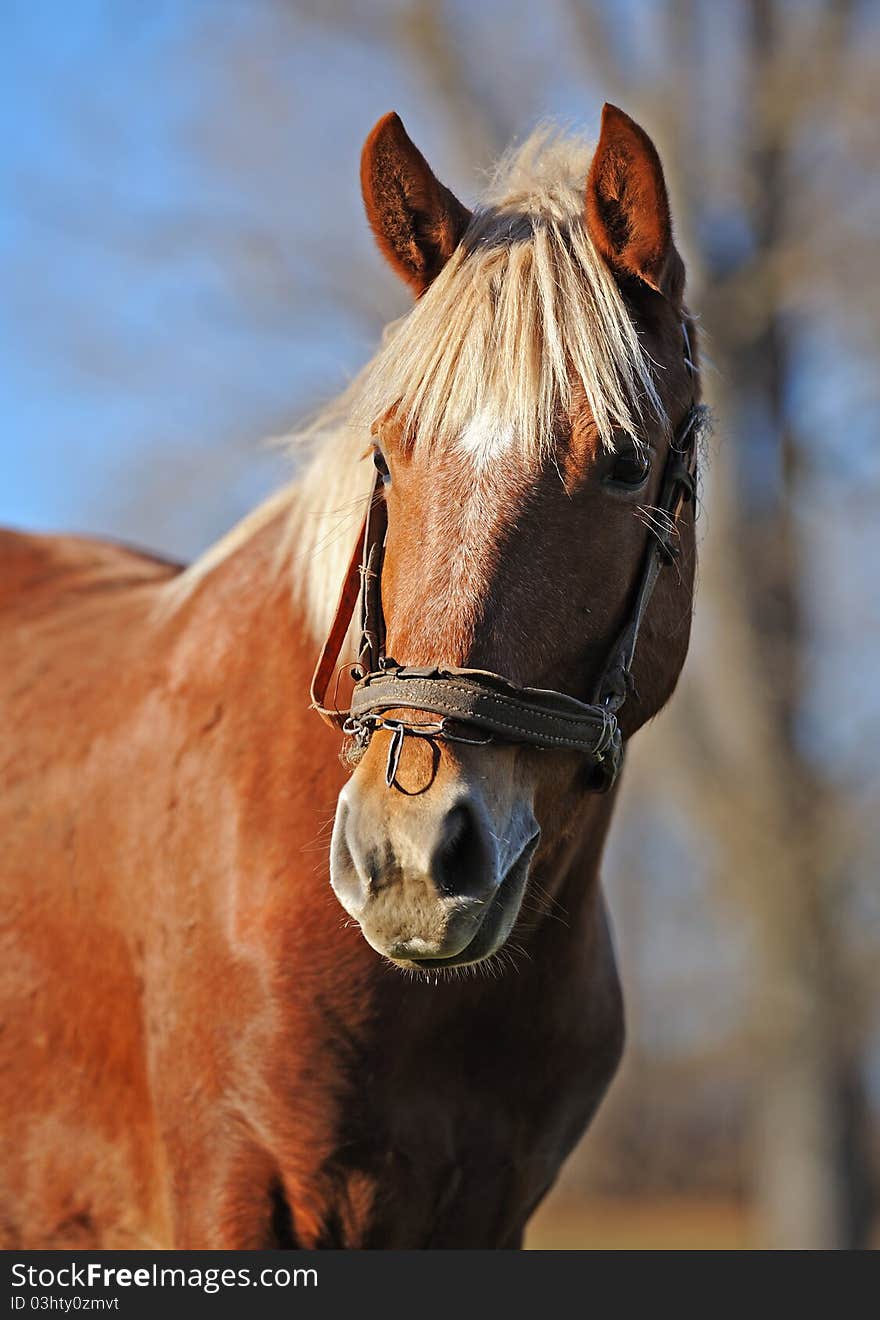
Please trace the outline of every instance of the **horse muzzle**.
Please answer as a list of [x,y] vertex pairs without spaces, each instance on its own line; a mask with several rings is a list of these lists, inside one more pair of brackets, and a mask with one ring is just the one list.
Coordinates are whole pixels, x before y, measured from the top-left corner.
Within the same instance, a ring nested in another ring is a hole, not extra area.
[[530,806],[518,803],[502,823],[494,820],[480,791],[458,786],[458,791],[426,794],[413,797],[361,788],[356,774],[340,795],[331,844],[331,885],[345,911],[357,921],[367,942],[378,952],[401,966],[428,971],[478,962],[496,952],[507,939],[517,918],[540,831]]

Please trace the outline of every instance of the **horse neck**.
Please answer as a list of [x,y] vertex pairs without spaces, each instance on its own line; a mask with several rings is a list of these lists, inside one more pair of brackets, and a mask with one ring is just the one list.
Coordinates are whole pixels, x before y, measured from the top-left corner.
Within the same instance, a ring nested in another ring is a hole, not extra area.
[[[250,883],[256,900],[264,850],[301,861],[303,848],[314,848],[316,834],[332,813],[345,773],[339,761],[339,735],[324,726],[309,706],[309,684],[318,646],[287,562],[279,568],[279,555],[287,546],[289,513],[282,511],[218,564],[163,624],[170,685],[176,695],[176,736],[189,747],[200,734],[198,742],[206,776],[230,791],[235,814],[246,821],[247,833],[237,847],[253,851]],[[317,858],[312,850],[307,870],[312,876]]]

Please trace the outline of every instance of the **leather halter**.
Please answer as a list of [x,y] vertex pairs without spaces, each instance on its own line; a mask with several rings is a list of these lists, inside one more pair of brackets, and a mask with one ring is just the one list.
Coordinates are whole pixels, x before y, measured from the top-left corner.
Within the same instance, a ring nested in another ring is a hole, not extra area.
[[[518,686],[500,675],[488,671],[449,667],[419,668],[400,666],[385,654],[385,632],[381,601],[381,575],[388,520],[380,475],[377,479],[344,583],[332,625],[315,670],[311,690],[312,705],[324,720],[366,746],[376,728],[392,732],[386,775],[387,784],[393,784],[405,736],[475,743],[498,741],[524,743],[543,749],[571,749],[584,755],[594,768],[593,790],[606,792],[614,783],[622,761],[622,739],[617,716],[632,686],[632,667],[642,624],[662,568],[677,558],[677,523],[683,504],[694,497],[698,438],[709,410],[693,403],[672,438],[664,473],[662,489],[631,615],[611,650],[590,704],[558,691]],[[327,692],[359,599],[362,639],[358,663],[350,668],[355,685],[347,712],[326,706]],[[386,715],[386,711],[413,710],[439,715],[437,722],[417,723]]]

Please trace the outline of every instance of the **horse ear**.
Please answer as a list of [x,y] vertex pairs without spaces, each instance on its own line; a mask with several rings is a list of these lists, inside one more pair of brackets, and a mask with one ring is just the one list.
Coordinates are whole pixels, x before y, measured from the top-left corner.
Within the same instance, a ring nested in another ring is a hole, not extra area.
[[435,176],[423,156],[409,138],[398,115],[393,112],[383,117],[374,127],[364,145],[361,163],[361,185],[367,217],[380,249],[396,272],[420,295],[434,280],[458,245],[471,219],[471,214]]
[[654,144],[644,130],[619,108],[607,103],[603,107],[601,133],[589,173],[586,191],[586,224],[594,246],[616,274],[637,278],[679,305],[684,291],[684,266],[673,242],[668,197],[661,163]]

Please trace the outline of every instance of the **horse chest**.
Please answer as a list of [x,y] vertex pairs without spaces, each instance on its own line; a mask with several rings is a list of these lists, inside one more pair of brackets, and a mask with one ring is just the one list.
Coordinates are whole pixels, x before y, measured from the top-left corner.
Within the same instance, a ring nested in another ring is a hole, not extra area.
[[322,1173],[323,1201],[321,1235],[308,1245],[414,1248],[517,1245],[527,1218],[552,1183],[565,1156],[588,1121],[606,1077],[599,1078],[576,1034],[565,1049],[559,1040],[543,1049],[528,1040],[478,1048],[479,1032],[456,1066],[441,1045],[415,1069],[400,1070],[393,1057],[377,1062],[370,1084],[342,1102],[337,1113],[339,1146]]

